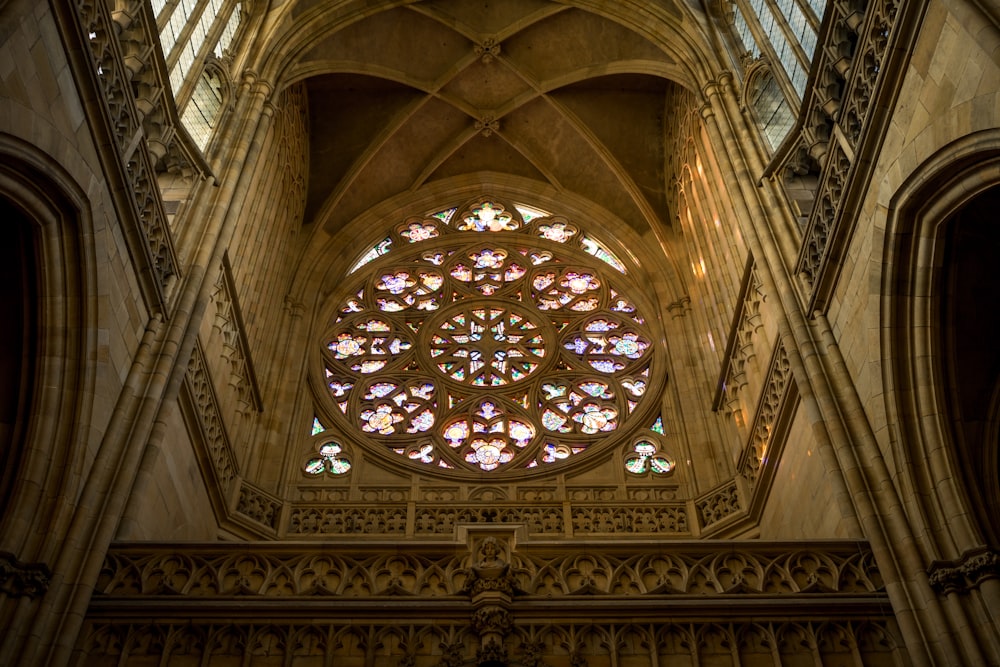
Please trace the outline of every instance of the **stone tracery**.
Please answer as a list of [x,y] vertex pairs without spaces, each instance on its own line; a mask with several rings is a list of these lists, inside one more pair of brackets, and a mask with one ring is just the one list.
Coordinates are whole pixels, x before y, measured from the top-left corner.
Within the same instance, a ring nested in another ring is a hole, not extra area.
[[533,207],[505,204],[492,198],[478,198],[465,206],[405,220],[356,264],[352,272],[369,263],[366,273],[340,303],[326,336],[323,354],[325,381],[344,432],[359,434],[381,453],[393,451],[407,460],[439,468],[480,471],[520,470],[563,461],[622,431],[644,400],[656,354],[648,323],[624,291],[630,286],[626,266],[598,239],[581,233],[578,225]]

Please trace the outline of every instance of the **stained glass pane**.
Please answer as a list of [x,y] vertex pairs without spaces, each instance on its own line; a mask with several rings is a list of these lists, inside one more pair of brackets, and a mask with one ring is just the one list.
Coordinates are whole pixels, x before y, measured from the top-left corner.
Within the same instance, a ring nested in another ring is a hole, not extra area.
[[514,207],[520,213],[525,224],[529,223],[535,219],[549,216],[550,214],[542,210],[522,204],[518,204]]
[[596,257],[622,273],[626,272],[625,266],[614,254],[595,239],[585,235],[581,240],[584,251]]
[[433,214],[430,216],[441,220],[445,224],[449,224],[452,218],[457,211],[457,208],[450,208]]
[[352,268],[350,272],[352,273],[361,267],[388,253],[391,248],[392,243],[392,239],[388,237],[377,244],[362,257]]
[[518,223],[510,214],[506,212],[504,206],[490,201],[486,201],[472,208],[471,215],[466,216],[456,227],[461,231],[493,232],[510,231],[518,229]]

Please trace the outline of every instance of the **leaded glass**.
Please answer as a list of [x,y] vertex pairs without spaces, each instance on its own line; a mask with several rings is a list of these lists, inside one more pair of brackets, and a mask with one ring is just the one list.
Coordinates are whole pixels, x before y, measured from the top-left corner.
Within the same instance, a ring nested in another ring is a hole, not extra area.
[[485,198],[399,223],[355,266],[372,265],[335,305],[323,352],[328,395],[339,410],[327,411],[356,433],[358,441],[399,460],[431,470],[499,473],[567,464],[617,434],[626,435],[632,414],[648,414],[647,397],[661,394],[650,372],[657,362],[651,334],[634,295],[642,294],[626,278],[625,266],[603,241],[582,232],[581,225],[529,206]]

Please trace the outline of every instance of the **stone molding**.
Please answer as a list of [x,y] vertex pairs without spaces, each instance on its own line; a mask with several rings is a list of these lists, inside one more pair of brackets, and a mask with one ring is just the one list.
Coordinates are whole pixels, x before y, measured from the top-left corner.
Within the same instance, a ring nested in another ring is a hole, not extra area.
[[220,621],[141,622],[96,620],[89,623],[79,646],[87,656],[118,656],[122,659],[150,657],[160,664],[212,664],[213,659],[246,665],[262,659],[271,664],[350,664],[451,667],[509,664],[530,667],[561,665],[580,667],[590,664],[735,664],[779,664],[837,664],[841,665],[904,664],[894,621],[881,615],[858,619],[824,618],[819,615],[809,618],[708,622],[674,618],[666,622],[623,621],[618,623],[572,622],[533,622],[516,625],[502,648],[509,661],[485,662],[499,656],[480,650],[475,632],[456,622],[412,623],[361,620],[348,623],[314,620],[249,624]]
[[730,329],[727,346],[724,356],[719,380],[712,409],[718,411],[724,404],[728,415],[737,410],[739,404],[738,395],[747,384],[746,366],[755,356],[753,342],[753,338],[763,325],[760,315],[760,306],[764,299],[762,282],[758,274],[754,258],[749,256],[745,267],[740,289],[740,293]]
[[831,260],[831,252],[850,234],[852,225],[840,225],[840,220],[853,217],[844,211],[857,199],[855,190],[865,187],[866,180],[855,171],[855,155],[878,151],[861,147],[880,145],[885,129],[883,120],[872,113],[872,104],[889,85],[888,80],[899,75],[901,58],[905,58],[905,49],[896,48],[902,37],[901,18],[908,5],[897,0],[839,0],[830,4],[819,35],[819,44],[793,138],[785,142],[763,174],[767,177],[787,168],[795,172],[820,171],[818,191],[804,231],[796,269],[803,282],[805,300],[814,308],[823,297],[818,293],[829,289],[824,284],[835,275],[839,262]]
[[[142,93],[140,70],[150,67],[148,60],[156,50],[135,45],[135,35],[150,33],[147,28],[128,31],[127,43],[123,45],[119,36],[123,27],[113,19],[106,3],[89,0],[78,0],[71,14],[77,22],[82,51],[89,54],[89,71],[77,80],[93,80],[98,104],[85,108],[102,110],[101,119],[94,118],[90,126],[106,128],[114,156],[106,173],[117,174],[121,181],[120,185],[110,187],[123,193],[129,210],[127,218],[135,221],[135,234],[126,228],[126,237],[132,244],[132,256],[149,305],[166,312],[170,297],[170,288],[180,270],[155,173],[155,160],[150,151],[148,131],[144,126],[145,119],[157,115],[152,113],[170,93],[146,91],[157,103],[142,112],[133,91],[133,82]],[[132,60],[139,58],[140,62],[131,68],[126,66],[126,51]],[[155,138],[170,141],[173,132],[165,130]]]
[[51,572],[48,566],[43,563],[24,563],[16,559],[13,554],[6,552],[0,552],[0,594],[12,597],[40,598],[47,590],[50,582]]
[[229,494],[238,474],[238,467],[221,414],[212,379],[209,372],[200,343],[196,342],[190,358],[184,384],[188,401],[193,409],[193,424],[200,436],[196,441],[201,447],[203,459],[207,459],[208,466],[202,466],[203,470],[215,476],[216,485],[224,497]]
[[241,413],[252,409],[258,412],[263,412],[263,404],[240,306],[227,251],[223,256],[218,278],[212,297],[215,307],[215,315],[213,327],[219,332],[222,342],[223,356],[230,368],[229,384],[233,387],[238,398]]

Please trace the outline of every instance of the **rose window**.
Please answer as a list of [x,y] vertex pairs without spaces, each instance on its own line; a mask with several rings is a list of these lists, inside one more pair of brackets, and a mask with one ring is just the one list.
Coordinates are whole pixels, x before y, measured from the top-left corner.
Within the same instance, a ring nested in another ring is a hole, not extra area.
[[351,291],[340,300],[324,339],[323,358],[325,383],[332,410],[344,435],[402,463],[442,470],[497,474],[566,464],[633,433],[655,408],[650,397],[658,394],[654,337],[636,302],[627,293],[640,294],[615,252],[576,223],[532,208],[482,198],[466,206],[404,220],[358,262],[346,282]]

